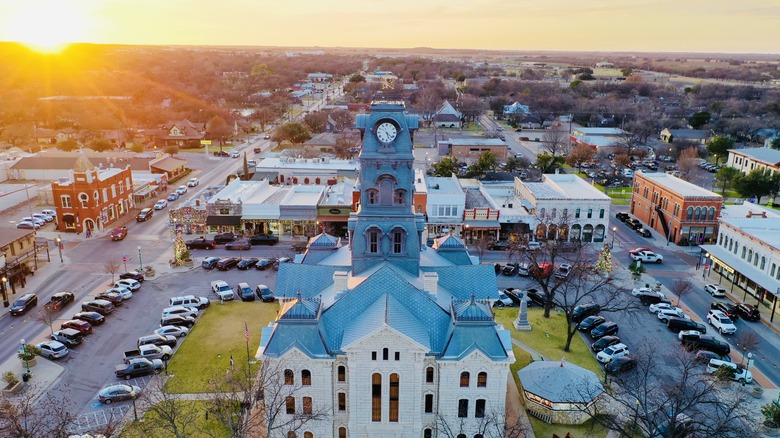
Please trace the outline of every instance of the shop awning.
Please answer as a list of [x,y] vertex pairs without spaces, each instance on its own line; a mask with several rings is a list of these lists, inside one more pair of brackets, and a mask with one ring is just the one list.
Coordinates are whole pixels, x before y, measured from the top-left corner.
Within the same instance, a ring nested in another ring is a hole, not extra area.
[[500,229],[500,223],[496,220],[464,220],[462,225],[475,229]]
[[709,253],[712,259],[735,270],[746,277],[773,294],[777,293],[778,287],[777,281],[773,279],[757,268],[743,260],[726,249],[717,245],[699,245],[700,249]]
[[241,222],[241,216],[207,216],[206,225],[213,226],[239,226]]

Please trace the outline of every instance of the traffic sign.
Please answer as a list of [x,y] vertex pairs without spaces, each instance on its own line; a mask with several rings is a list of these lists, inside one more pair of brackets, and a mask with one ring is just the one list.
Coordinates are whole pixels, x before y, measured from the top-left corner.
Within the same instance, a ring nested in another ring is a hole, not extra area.
[[123,262],[127,262],[127,258],[125,255],[122,260]]

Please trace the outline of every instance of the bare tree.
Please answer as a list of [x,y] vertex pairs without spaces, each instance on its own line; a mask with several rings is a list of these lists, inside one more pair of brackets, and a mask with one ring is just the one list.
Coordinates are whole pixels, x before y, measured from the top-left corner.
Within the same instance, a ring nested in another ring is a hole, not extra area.
[[552,155],[565,155],[569,150],[569,139],[568,132],[561,127],[560,123],[556,122],[542,135],[542,142],[544,149]]
[[487,438],[524,438],[526,435],[523,424],[517,419],[511,420],[507,418],[506,410],[491,409],[481,417],[467,423],[464,418],[457,418],[444,416],[441,413],[437,415],[435,424],[431,426],[435,431],[435,436],[450,438],[456,438],[463,435],[472,436],[478,435]]
[[693,288],[693,283],[687,278],[676,278],[673,283],[670,289],[677,297],[677,301],[676,305],[680,306],[679,305],[680,301],[684,295],[688,294]]
[[492,242],[486,238],[478,238],[473,240],[469,246],[474,249],[479,257],[482,258],[487,250],[489,249]]
[[698,165],[700,161],[698,150],[694,145],[681,152],[676,163],[681,174],[681,178],[687,181],[694,179],[699,168]]
[[689,437],[740,437],[757,436],[753,414],[746,403],[745,393],[734,391],[724,394],[723,384],[701,372],[701,367],[690,354],[680,349],[676,351],[672,359],[671,371],[668,366],[659,366],[656,350],[658,345],[646,344],[634,353],[637,369],[612,376],[611,390],[604,393],[603,403],[595,404],[589,413],[596,422],[613,431],[618,432],[620,437],[647,436],[668,438]]
[[143,398],[139,399],[141,405],[140,410],[145,413],[143,422],[136,422],[132,428],[123,432],[131,436],[158,436],[162,430],[177,438],[192,437],[197,429],[196,418],[202,414],[190,402],[183,400],[180,395],[166,392],[164,387],[167,380],[159,376],[152,379],[144,389]]
[[106,273],[112,274],[112,285],[115,281],[115,275],[119,270],[120,264],[116,257],[111,256],[105,261],[103,266]]
[[41,399],[36,398],[40,391],[29,389],[12,400],[4,399],[0,404],[0,409],[4,414],[0,419],[0,435],[8,437],[30,438],[47,437],[65,438],[70,436],[69,429],[75,417],[70,413],[74,407],[67,397],[58,392],[46,392]]
[[752,330],[747,329],[745,330],[741,330],[739,335],[737,339],[736,346],[741,350],[743,358],[743,364],[747,358],[747,353],[756,353],[758,346],[761,340],[761,338],[758,333]]
[[58,318],[58,312],[50,305],[46,305],[37,313],[37,319],[41,322],[47,325],[50,329],[50,334],[53,334],[53,324]]

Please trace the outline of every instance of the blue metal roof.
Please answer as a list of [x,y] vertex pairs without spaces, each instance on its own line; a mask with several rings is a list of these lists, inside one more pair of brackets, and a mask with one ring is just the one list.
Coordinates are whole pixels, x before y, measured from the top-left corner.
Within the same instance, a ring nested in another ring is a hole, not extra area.
[[312,320],[317,319],[321,302],[317,299],[308,299],[301,298],[299,294],[297,299],[286,303],[281,307],[279,320]]
[[479,350],[486,356],[494,360],[499,360],[506,359],[508,356],[503,344],[500,339],[495,324],[491,322],[488,324],[457,324],[452,332],[445,349],[442,355],[442,359],[449,360],[458,360],[462,359],[475,350]]
[[472,296],[472,298],[468,300],[453,300],[452,306],[455,316],[456,321],[486,321],[493,322],[493,315],[490,309],[486,303],[478,301]]
[[326,358],[330,356],[316,324],[295,323],[277,323],[269,339],[264,351],[264,354],[271,357],[279,357],[294,347],[299,349],[303,353],[312,358]]
[[465,300],[471,298],[472,293],[477,300],[489,299],[494,300],[498,299],[498,287],[495,273],[495,269],[493,265],[469,265],[465,266],[443,266],[421,267],[421,271],[436,272],[439,276],[439,285],[452,294],[455,299]]
[[324,233],[318,235],[311,238],[308,243],[308,248],[335,248],[338,242],[338,238],[334,236]]
[[333,273],[339,270],[344,270],[344,267],[319,265],[311,265],[292,263],[280,263],[277,279],[275,294],[278,297],[286,297],[291,298],[296,297],[299,291],[303,298],[310,298],[319,294],[322,290],[327,288],[333,284]]

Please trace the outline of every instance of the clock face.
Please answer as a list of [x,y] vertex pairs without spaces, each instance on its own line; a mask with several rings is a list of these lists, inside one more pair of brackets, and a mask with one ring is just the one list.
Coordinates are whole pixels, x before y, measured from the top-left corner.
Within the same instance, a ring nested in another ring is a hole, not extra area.
[[397,129],[395,125],[389,122],[383,122],[377,126],[376,131],[376,135],[379,140],[384,143],[390,143],[396,138],[397,134]]

